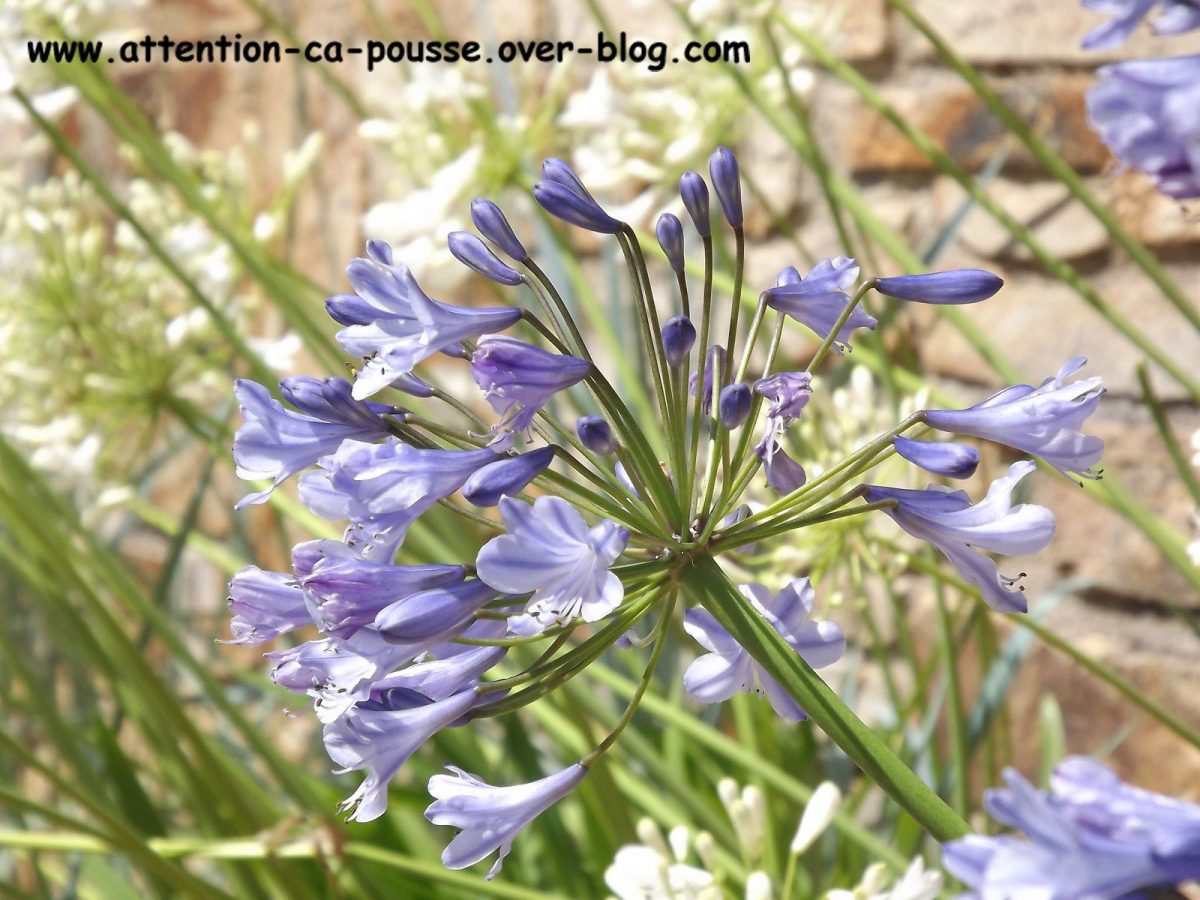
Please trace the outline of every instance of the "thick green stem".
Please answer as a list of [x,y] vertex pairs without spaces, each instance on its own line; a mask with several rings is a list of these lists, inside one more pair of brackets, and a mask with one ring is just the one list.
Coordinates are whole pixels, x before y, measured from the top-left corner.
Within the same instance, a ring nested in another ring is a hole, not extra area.
[[937,840],[948,841],[969,834],[970,828],[941,798],[894,755],[887,747],[841,700],[837,695],[766,621],[753,610],[715,561],[707,557],[699,557],[681,572],[681,583],[788,693],[805,709],[809,716],[854,762]]

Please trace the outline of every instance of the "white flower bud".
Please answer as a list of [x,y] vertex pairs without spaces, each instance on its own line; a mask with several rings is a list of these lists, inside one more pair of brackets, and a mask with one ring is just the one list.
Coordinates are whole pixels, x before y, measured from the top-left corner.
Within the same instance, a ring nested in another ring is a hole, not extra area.
[[827,828],[840,808],[842,800],[841,792],[833,782],[824,781],[817,787],[805,808],[790,846],[791,852],[797,854],[805,852]]

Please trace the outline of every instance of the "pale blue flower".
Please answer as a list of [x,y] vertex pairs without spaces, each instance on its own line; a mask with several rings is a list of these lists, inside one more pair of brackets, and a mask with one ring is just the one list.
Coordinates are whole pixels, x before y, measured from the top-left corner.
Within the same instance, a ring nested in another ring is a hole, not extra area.
[[509,497],[500,500],[500,509],[507,533],[489,541],[479,552],[476,562],[479,578],[503,593],[532,595],[522,614],[510,618],[510,630],[515,634],[536,634],[553,624],[562,624],[580,616],[588,623],[610,614],[621,602],[624,592],[620,579],[608,570],[625,549],[629,531],[606,519],[590,529],[575,507],[556,496],[541,496],[531,505]]

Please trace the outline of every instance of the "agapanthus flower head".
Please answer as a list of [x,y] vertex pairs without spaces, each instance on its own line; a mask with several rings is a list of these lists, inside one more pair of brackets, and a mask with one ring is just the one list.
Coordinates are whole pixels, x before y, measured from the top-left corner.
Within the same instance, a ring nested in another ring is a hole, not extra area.
[[[641,358],[610,381],[562,293],[518,240],[496,204],[476,200],[471,217],[484,237],[523,265],[520,273],[467,232],[449,240],[463,264],[537,299],[542,306],[465,307],[429,299],[386,244],[373,241],[348,270],[354,293],[327,299],[343,347],[364,361],[355,381],[298,379],[283,382],[289,411],[252,382],[238,383],[245,418],[234,444],[240,475],[281,481],[298,474],[300,498],[315,514],[347,523],[342,540],[309,540],[294,548],[291,574],[242,569],[230,585],[233,639],[248,645],[295,633],[303,642],[268,655],[273,681],[312,702],[329,754],[342,768],[367,774],[343,807],[361,822],[385,813],[388,783],[418,747],[441,729],[518,710],[578,675],[607,651],[648,655],[642,682],[609,734],[578,761],[533,784],[496,788],[462,772],[433,779],[430,819],[462,829],[445,852],[446,865],[466,867],[499,849],[502,860],[519,830],[578,783],[591,764],[617,742],[648,688],[666,642],[678,636],[678,602],[699,599],[682,621],[704,650],[686,670],[685,687],[701,703],[724,700],[741,690],[760,691],[789,721],[805,717],[781,672],[791,653],[819,668],[841,657],[846,642],[837,624],[817,618],[814,586],[799,578],[774,595],[760,584],[734,585],[717,560],[749,554],[803,526],[882,511],[915,537],[932,542],[999,609],[1024,608],[993,562],[973,549],[1019,554],[1041,548],[1054,532],[1048,510],[1011,504],[1011,492],[1033,463],[1019,463],[975,505],[963,492],[901,490],[864,484],[868,472],[895,453],[942,475],[960,475],[978,458],[973,449],[915,439],[904,432],[919,423],[1008,443],[1075,473],[1092,465],[1099,450],[1076,431],[1100,397],[1095,382],[1064,383],[1072,367],[1040,388],[1012,387],[968,411],[917,413],[807,481],[808,443],[786,439],[815,390],[811,372],[857,328],[877,326],[859,304],[879,283],[846,257],[824,260],[804,279],[790,266],[761,297],[753,319],[740,322],[741,295],[715,292],[708,187],[695,172],[682,176],[679,193],[701,239],[703,302],[690,303],[687,278],[670,279],[679,307],[665,316],[636,233],[604,211],[565,162],[550,160],[534,195],[547,211],[582,228],[614,235],[628,267],[633,308],[621,326],[638,339]],[[1000,280],[975,271],[884,280],[892,294],[948,303],[979,299]],[[733,236],[736,285],[746,276],[739,173],[732,153],[721,148],[712,158],[711,177]],[[737,797],[735,824],[744,849],[760,845],[764,832],[755,788]],[[802,371],[794,369],[789,317],[814,330],[823,342]],[[684,271],[683,222],[668,214],[657,231],[674,273]],[[511,646],[548,642],[537,663],[499,678],[492,672]],[[411,413],[364,399],[388,386],[423,398]],[[770,505],[746,503],[745,489],[762,478],[780,496]],[[405,540],[439,506],[434,540]],[[480,390],[442,387],[442,370],[456,369]],[[460,558],[430,558],[431,549],[465,545]],[[418,376],[412,370],[435,353],[448,358]],[[463,525],[447,540],[447,515]]]
[[1200,55],[1124,62],[1100,67],[1096,84],[1089,91],[1086,99],[1089,121],[1123,166],[1147,174],[1161,192],[1177,199],[1200,198]]
[[1125,41],[1151,12],[1159,9],[1151,25],[1157,35],[1168,35],[1182,33],[1200,27],[1200,7],[1192,0],[1081,0],[1086,8],[1112,16],[1107,22],[1094,28],[1086,34],[1082,42],[1082,48],[1090,50],[1112,49]]
[[1049,792],[1039,791],[1014,770],[1005,770],[1006,788],[987,792],[984,803],[993,818],[1024,833],[1028,839],[1011,836],[972,836],[946,844],[942,851],[944,868],[970,888],[969,897],[1015,896],[1076,897],[1133,897],[1159,888],[1169,888],[1200,877],[1200,807],[1123,784],[1106,766],[1086,757],[1069,757],[1054,769]]

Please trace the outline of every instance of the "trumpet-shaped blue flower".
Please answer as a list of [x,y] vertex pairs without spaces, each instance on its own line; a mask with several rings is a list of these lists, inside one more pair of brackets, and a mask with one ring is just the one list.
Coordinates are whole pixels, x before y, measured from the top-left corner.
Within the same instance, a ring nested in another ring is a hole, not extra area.
[[532,505],[510,498],[501,499],[499,507],[508,533],[492,539],[480,550],[476,562],[479,578],[499,591],[511,594],[533,593],[522,614],[510,618],[510,630],[515,634],[537,634],[551,625],[565,623],[579,616],[590,623],[607,615],[619,605],[624,593],[620,579],[608,570],[625,549],[629,531],[606,519],[590,529],[580,513],[569,503],[555,496],[539,497]]
[[982,438],[1038,456],[1064,474],[1095,477],[1093,469],[1103,454],[1103,441],[1098,437],[1083,435],[1078,429],[1095,410],[1104,391],[1101,378],[1096,376],[1067,384],[1068,379],[1085,365],[1086,359],[1076,358],[1067,362],[1053,378],[1046,379],[1038,388],[1027,385],[1012,386],[967,409],[955,411],[932,410],[926,412],[925,423],[943,431]]
[[246,566],[233,576],[229,586],[230,631],[233,636],[231,642],[251,646],[263,644],[295,629],[303,627],[311,623],[303,592],[292,577],[283,573],[265,571],[255,566]]
[[1014,770],[1005,770],[1008,788],[987,792],[984,803],[993,818],[1026,834],[1028,841],[1014,836],[972,836],[946,844],[942,851],[946,869],[973,890],[966,896],[985,900],[992,897],[1040,897],[1082,900],[1142,896],[1142,892],[1171,887],[1200,876],[1200,807],[1123,784],[1110,769],[1087,757],[1070,757],[1055,767],[1049,792],[1038,791]]
[[1087,94],[1087,109],[1090,122],[1123,165],[1148,175],[1160,191],[1176,199],[1200,198],[1200,55],[1173,58],[1131,61],[1104,66],[1098,72],[1098,81]]
[[489,880],[499,872],[514,840],[521,830],[545,810],[567,796],[589,771],[580,763],[549,776],[527,784],[499,787],[488,785],[476,776],[452,766],[447,767],[452,775],[434,775],[429,782],[429,791],[435,800],[427,809],[425,815],[431,823],[461,829],[442,853],[444,866],[453,870],[465,868],[479,862],[498,849],[498,857],[487,876]]
[[403,541],[408,528],[422,513],[460,488],[475,470],[499,458],[489,449],[467,451],[415,448],[392,438],[378,445],[349,440],[344,442],[335,454],[321,461],[321,468],[305,474],[300,481],[301,497],[315,513],[333,519],[347,519],[350,523],[348,542],[358,547],[363,558],[385,562],[390,561]]
[[[794,267],[785,268],[777,278],[776,286],[766,291],[767,305],[790,316],[813,331],[822,339],[826,339],[850,300],[847,292],[859,278],[859,267],[855,260],[843,256],[818,262],[807,276],[802,278]],[[857,305],[836,335],[832,346],[840,353],[849,343],[851,333],[858,328],[876,329],[877,321]]]
[[1125,41],[1145,18],[1157,7],[1162,7],[1152,24],[1154,32],[1159,35],[1179,34],[1200,27],[1200,7],[1192,0],[1083,0],[1083,5],[1089,9],[1113,16],[1110,20],[1088,32],[1082,42],[1082,48],[1092,50],[1111,49]]
[[1036,468],[1032,461],[1019,461],[1011,466],[1007,475],[994,481],[983,500],[973,506],[965,492],[938,489],[914,490],[870,486],[864,494],[869,502],[895,500],[896,506],[884,509],[907,533],[929,542],[946,556],[964,579],[979,589],[988,605],[1003,612],[1026,612],[1028,607],[1021,592],[1012,588],[1017,580],[1000,575],[995,562],[971,548],[977,548],[997,554],[1016,556],[1033,553],[1045,547],[1055,535],[1054,515],[1046,508],[1031,504],[1013,505],[1011,496],[1018,483]]
[[459,307],[433,300],[425,294],[406,266],[390,264],[390,248],[387,254],[352,260],[346,272],[355,293],[331,298],[325,303],[332,317],[348,325],[336,335],[347,352],[364,359],[353,388],[353,397],[360,399],[369,397],[411,372],[418,363],[439,351],[454,350],[461,341],[504,330],[512,326],[521,316],[520,309],[509,307],[479,308]]
[[367,776],[357,790],[340,805],[340,811],[347,812],[350,821],[369,822],[381,816],[387,809],[387,785],[412,754],[434,734],[464,716],[477,703],[475,691],[466,690],[442,700],[433,701],[415,692],[392,690],[384,700],[368,700],[355,704],[347,713],[325,727],[323,736],[326,750],[332,760],[342,768],[337,774],[365,770]]
[[[684,626],[687,633],[709,652],[694,661],[684,673],[684,686],[691,695],[703,703],[723,702],[740,692],[752,691],[766,697],[777,714],[791,721],[800,721],[808,717],[800,706],[706,610],[694,607],[686,613]],[[741,586],[740,590],[753,607],[812,668],[821,668],[836,662],[844,654],[846,643],[841,629],[832,622],[811,620],[815,595],[808,578],[797,578],[774,595],[763,585],[755,583]]]
[[249,494],[236,503],[235,509],[266,501],[275,488],[288,478],[314,464],[318,459],[331,453],[347,438],[366,440],[381,438],[388,433],[387,423],[380,417],[396,411],[390,406],[352,400],[349,382],[338,378],[320,379],[298,377],[285,380],[281,385],[283,395],[301,411],[286,410],[260,383],[242,379],[235,382],[234,389],[244,421],[234,436],[234,454],[238,477],[249,480],[270,478],[274,481],[266,490]]
[[512,445],[512,434],[527,431],[539,409],[556,393],[582,381],[592,369],[587,360],[555,353],[513,338],[498,336],[481,339],[471,361],[472,375],[494,412],[506,418],[492,430],[492,446],[503,450]]

